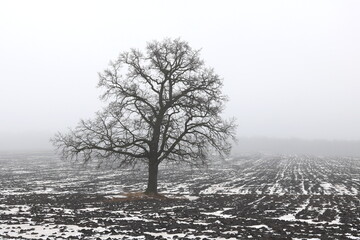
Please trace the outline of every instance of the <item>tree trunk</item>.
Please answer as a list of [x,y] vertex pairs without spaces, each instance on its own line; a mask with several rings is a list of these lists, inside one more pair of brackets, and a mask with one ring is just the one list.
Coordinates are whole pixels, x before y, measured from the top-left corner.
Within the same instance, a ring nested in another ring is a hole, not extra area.
[[149,161],[148,172],[148,184],[147,188],[145,192],[147,194],[157,194],[157,185],[158,167],[158,163],[154,161]]

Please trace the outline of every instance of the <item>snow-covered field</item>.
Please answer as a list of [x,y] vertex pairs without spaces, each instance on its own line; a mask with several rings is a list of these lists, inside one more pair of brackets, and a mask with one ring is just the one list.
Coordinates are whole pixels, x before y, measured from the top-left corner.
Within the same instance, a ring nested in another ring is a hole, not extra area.
[[206,168],[198,169],[182,166],[162,166],[159,178],[159,189],[168,199],[147,199],[131,201],[125,198],[124,193],[144,191],[147,174],[145,168],[111,170],[105,167],[98,169],[91,166],[85,168],[60,161],[51,153],[41,153],[5,154],[0,154],[0,238],[35,239],[210,239],[360,239],[360,158],[336,157],[289,156],[244,155],[222,162],[213,163]]

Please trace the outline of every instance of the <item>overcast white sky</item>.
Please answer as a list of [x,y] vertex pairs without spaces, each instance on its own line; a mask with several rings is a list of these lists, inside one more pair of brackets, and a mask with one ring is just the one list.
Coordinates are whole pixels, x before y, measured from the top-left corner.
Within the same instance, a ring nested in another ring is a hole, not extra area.
[[98,98],[100,92],[97,88],[97,73],[106,68],[109,61],[115,59],[119,53],[133,47],[143,49],[149,40],[161,40],[165,37],[180,37],[195,48],[202,48],[202,56],[208,66],[212,66],[224,79],[224,90],[230,98],[225,116],[235,116],[238,120],[238,132],[240,137],[262,137],[343,140],[360,140],[360,1],[315,1],[255,1],[211,1],[207,0],[165,1],[136,0],[128,1],[55,1],[1,0],[0,5],[0,150],[47,148],[51,147],[47,140],[55,133],[75,126],[80,119],[90,118],[103,105]]

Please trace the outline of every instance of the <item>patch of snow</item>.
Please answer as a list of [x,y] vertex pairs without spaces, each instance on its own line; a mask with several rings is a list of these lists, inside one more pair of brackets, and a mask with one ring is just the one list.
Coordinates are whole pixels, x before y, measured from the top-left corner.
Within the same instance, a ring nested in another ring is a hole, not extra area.
[[118,194],[116,195],[108,195],[104,197],[110,199],[119,198],[127,198],[127,196],[126,195]]
[[348,233],[346,235],[347,238],[352,239],[359,240],[360,238],[359,236],[354,236]]
[[193,201],[199,199],[199,196],[184,195],[183,195],[185,198],[191,201]]
[[264,224],[261,224],[257,225],[252,225],[247,227],[259,229],[261,228],[265,228],[269,230],[272,230],[270,227]]
[[201,214],[205,215],[209,215],[216,216],[224,218],[235,218],[235,216],[228,214],[223,214],[223,212],[228,210],[233,208],[224,208],[224,210],[221,210],[213,212],[201,212]]
[[295,216],[297,214],[303,210],[309,205],[310,199],[309,197],[305,202],[305,203],[300,206],[300,207],[296,209],[295,213],[292,213],[284,215],[278,218],[279,220],[290,221],[299,221],[299,219],[296,219]]

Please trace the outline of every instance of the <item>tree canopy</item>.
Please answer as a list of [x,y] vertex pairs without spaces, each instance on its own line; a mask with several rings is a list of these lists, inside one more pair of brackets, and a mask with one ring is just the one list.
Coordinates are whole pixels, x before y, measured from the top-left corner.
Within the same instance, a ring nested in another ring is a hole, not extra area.
[[94,158],[107,161],[116,161],[121,165],[133,165],[144,161],[149,167],[149,179],[147,192],[157,193],[157,177],[158,165],[163,161],[186,162],[192,164],[198,164],[205,163],[214,150],[221,155],[227,155],[231,148],[230,139],[235,136],[235,125],[234,120],[224,120],[221,116],[227,98],[222,92],[223,81],[212,69],[205,66],[204,61],[200,59],[199,50],[193,50],[188,43],[179,39],[166,39],[162,41],[153,41],[148,43],[145,52],[135,49],[120,54],[116,60],[110,63],[109,68],[99,74],[99,80],[98,87],[104,89],[101,99],[108,103],[107,107],[97,113],[94,119],[80,122],[76,128],[65,134],[59,133],[53,138],[53,143],[61,152],[63,158],[79,160],[86,162]]

